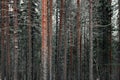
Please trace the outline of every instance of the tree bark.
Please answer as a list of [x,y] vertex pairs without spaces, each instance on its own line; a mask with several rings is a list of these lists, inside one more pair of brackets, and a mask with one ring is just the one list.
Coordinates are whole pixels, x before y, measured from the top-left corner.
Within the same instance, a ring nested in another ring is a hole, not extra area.
[[48,60],[49,64],[48,62],[49,70],[49,80],[52,80],[53,75],[52,74],[52,21],[53,7],[53,0],[50,0],[49,4],[48,7],[49,5],[48,12],[49,17],[47,18],[49,18],[48,21],[49,19],[48,24]]
[[[68,36],[67,33],[68,35],[67,30],[68,29],[66,23],[67,22],[66,19],[67,14],[65,14],[64,21],[65,19],[64,24],[64,79],[62,80],[67,80],[67,44],[68,46],[67,37]],[[66,10],[65,10],[66,12],[68,11]],[[66,1],[65,4],[66,6]]]
[[79,80],[81,76],[81,72],[80,74],[81,70],[81,33],[80,20],[80,0],[77,0],[77,49],[78,63],[78,80]]
[[14,8],[13,6],[14,10],[14,80],[18,80],[18,19],[17,15],[18,17],[17,6],[17,0],[14,0]]
[[59,30],[59,36],[58,40],[59,38],[58,42],[59,40],[58,45],[58,64],[57,62],[58,66],[58,71],[56,72],[58,72],[57,76],[58,74],[57,79],[58,80],[62,80],[62,75],[64,74],[61,73],[62,71],[61,72],[62,68],[60,65],[60,62],[63,62],[59,59],[61,59],[62,49],[62,38],[63,40],[62,35],[63,24],[64,20],[63,22],[64,14],[64,5],[65,1],[63,0],[61,0],[61,4],[60,13],[60,17]]
[[2,11],[1,9],[2,15],[1,13],[2,17],[2,25],[1,38],[1,65],[2,63],[1,68],[1,79],[4,80],[5,74],[4,70],[5,68],[4,69],[5,65],[5,61],[4,57],[5,49],[4,51],[5,45],[4,41],[5,37],[5,34],[4,36],[5,30],[4,31],[5,27],[5,22],[4,24],[5,20],[4,17],[5,19],[5,0],[0,1],[2,2]]
[[59,32],[59,26],[58,28],[59,23],[58,25],[59,21],[58,19],[59,19],[58,13],[59,15],[59,10],[58,12],[59,8],[58,3],[60,1],[56,0],[56,49],[55,62],[56,66],[55,64],[55,71],[54,69],[55,75],[55,79],[53,80],[56,80],[58,75],[58,32],[59,34],[58,30]]
[[42,74],[41,78],[43,78],[40,80],[47,80],[47,76],[48,68],[47,70],[48,66],[47,68],[48,60],[47,62],[48,54],[48,48],[47,43],[48,37],[47,39],[48,35],[48,30],[47,32],[48,28],[47,25],[48,27],[47,22],[47,0],[42,0],[42,34],[41,32],[42,38],[42,49],[41,47],[42,52],[41,59],[42,57],[41,63],[42,61]]
[[[119,40],[118,49],[118,64],[120,64],[120,0],[118,0],[119,8],[119,15],[118,13],[119,17],[119,21],[118,19],[119,23],[119,34],[118,32],[119,36]],[[118,65],[118,80],[120,80],[120,65]]]
[[30,0],[28,0],[28,17],[27,21],[28,25],[28,52],[27,57],[28,55],[27,59],[28,57],[27,62],[27,76],[28,78],[26,79],[31,80],[32,80],[32,40],[31,29],[32,25],[31,22],[32,24],[31,19],[31,5],[32,1]]
[[9,20],[10,20],[9,13],[9,5],[8,7],[9,4],[7,4],[8,3],[10,2],[8,1],[10,0],[7,0],[7,2],[6,5],[7,6],[6,9],[7,12],[6,15],[7,20],[6,18],[7,22],[6,20],[7,26],[7,32],[6,33],[7,37],[7,41],[5,42],[7,42],[6,47],[7,45],[7,57],[6,55],[7,60],[6,73],[7,71],[6,77],[7,75],[6,79],[9,80],[10,80],[10,31],[9,33],[10,29]]
[[89,80],[93,80],[93,22],[92,9],[92,2],[94,1],[90,0],[90,9],[89,18],[90,24],[89,22],[90,30],[90,50],[89,57],[90,55],[89,60]]

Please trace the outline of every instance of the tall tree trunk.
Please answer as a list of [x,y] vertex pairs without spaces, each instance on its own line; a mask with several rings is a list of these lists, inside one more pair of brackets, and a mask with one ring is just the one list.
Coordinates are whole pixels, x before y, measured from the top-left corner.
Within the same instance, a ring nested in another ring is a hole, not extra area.
[[4,52],[5,45],[4,41],[5,37],[4,32],[5,34],[5,29],[4,31],[5,27],[5,22],[4,24],[5,20],[4,17],[5,19],[5,0],[0,1],[2,2],[2,11],[1,9],[2,13],[1,16],[2,14],[2,25],[1,38],[1,65],[2,63],[1,68],[1,79],[4,80],[5,74],[4,70],[5,68],[4,69],[5,65],[5,61],[4,56],[5,50]]
[[[9,20],[10,20],[9,13],[9,7],[7,3],[6,5],[7,6],[6,9],[7,12],[6,15],[7,20],[6,18],[7,22],[6,20],[7,24],[7,32],[6,33],[7,37],[7,41],[5,42],[7,42],[6,47],[7,45],[7,57],[6,55],[7,60],[7,64],[6,68],[7,74],[5,75],[7,75],[6,79],[9,80],[10,80],[10,31],[9,33],[10,29]],[[7,2],[8,4],[9,0],[7,0]]]
[[32,24],[31,23],[31,5],[32,1],[30,0],[28,0],[28,17],[27,21],[28,25],[28,50],[27,59],[28,57],[27,62],[27,76],[28,78],[27,77],[28,80],[32,80],[32,41],[31,28]]
[[90,50],[89,57],[90,55],[89,60],[89,80],[93,80],[93,22],[92,9],[92,2],[94,1],[90,0],[90,9],[89,18],[90,24],[89,22],[90,30]]
[[73,27],[70,23],[69,28],[70,26],[70,36],[69,34],[70,38],[70,51],[69,49],[70,53],[70,80],[73,80],[73,38],[72,27]]
[[58,28],[59,19],[58,21],[59,17],[58,19],[59,15],[58,17],[59,12],[58,9],[59,11],[58,7],[59,9],[58,2],[60,1],[56,0],[56,49],[55,62],[56,66],[55,64],[55,72],[54,70],[55,74],[55,79],[53,80],[56,80],[58,76],[58,32],[59,34],[58,30],[59,32],[59,26]]
[[79,80],[81,76],[81,72],[80,74],[81,71],[80,68],[81,70],[81,33],[80,20],[80,0],[77,0],[77,48],[78,62],[78,80]]
[[[119,17],[119,21],[118,19],[119,23],[119,39],[118,52],[118,64],[120,64],[120,0],[118,0],[119,8],[119,15],[118,13]],[[118,80],[120,80],[120,65],[118,65]]]
[[42,49],[42,56],[41,54],[42,61],[41,59],[42,63],[42,66],[41,64],[42,68],[42,77],[41,75],[42,80],[47,80],[47,76],[48,68],[47,70],[48,66],[47,68],[48,60],[47,62],[48,54],[48,48],[47,43],[48,37],[47,39],[48,35],[48,30],[47,32],[48,28],[47,25],[48,27],[47,22],[47,0],[42,0],[42,34],[41,32],[42,38],[42,46],[41,51]]
[[17,6],[17,1],[19,0],[14,0],[14,8],[13,6],[14,12],[14,80],[18,80],[17,76],[18,78],[18,20],[17,15],[18,17]]
[[48,7],[49,5],[48,12],[48,13],[50,17],[47,18],[49,18],[48,21],[49,19],[48,26],[49,26],[48,29],[48,60],[49,64],[48,62],[49,66],[48,64],[49,68],[49,80],[52,80],[53,75],[52,74],[52,19],[53,5],[53,0],[50,0],[49,4]]
[[61,72],[62,68],[60,65],[60,62],[63,62],[61,61],[62,47],[62,38],[63,40],[62,35],[63,24],[64,12],[64,5],[65,1],[63,0],[61,0],[61,4],[60,13],[60,17],[59,30],[59,36],[58,49],[58,64],[57,62],[58,66],[58,71],[56,72],[58,72],[57,76],[58,74],[57,79],[58,80],[62,80],[62,75],[64,74],[61,73],[62,71]]
[[[65,14],[64,21],[65,19],[64,24],[64,74],[63,72],[64,76],[64,79],[62,80],[67,80],[67,44],[68,46],[67,41],[67,35],[68,37],[67,33],[68,35],[67,30],[68,29],[66,23],[67,22],[66,19],[67,14]],[[65,1],[65,5],[66,3],[68,1]],[[67,11],[66,9],[65,11]]]
[[[112,26],[110,24],[109,28],[110,26],[109,35],[109,39],[108,37],[109,41],[109,65],[110,63],[109,70],[109,80],[113,79],[112,78]],[[111,24],[111,16],[110,14],[109,21],[110,19],[109,23]],[[109,2],[110,10],[111,8],[111,0]]]
[[65,35],[64,40],[64,46],[65,44],[64,49],[64,80],[67,80],[67,37],[66,33],[67,29],[65,25],[64,31],[65,29],[64,33],[64,37]]
[[4,50],[5,50],[4,56],[5,64],[5,75],[4,79],[6,79],[7,75],[7,70],[6,72],[7,64],[7,57],[6,59],[7,55],[6,52],[7,54],[7,41],[6,43],[7,39],[7,36],[6,38],[7,34],[7,21],[6,23],[7,19],[7,0],[5,0],[5,6],[4,4],[5,8],[5,14],[4,18],[5,22],[3,23],[5,23],[4,30],[5,31],[4,34],[5,38],[4,39],[5,43],[4,41],[5,46]]

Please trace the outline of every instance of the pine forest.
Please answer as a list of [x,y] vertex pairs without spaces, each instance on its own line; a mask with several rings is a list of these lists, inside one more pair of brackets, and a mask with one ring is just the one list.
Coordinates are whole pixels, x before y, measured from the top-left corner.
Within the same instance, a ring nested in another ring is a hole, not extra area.
[[0,80],[120,80],[120,0],[0,0]]

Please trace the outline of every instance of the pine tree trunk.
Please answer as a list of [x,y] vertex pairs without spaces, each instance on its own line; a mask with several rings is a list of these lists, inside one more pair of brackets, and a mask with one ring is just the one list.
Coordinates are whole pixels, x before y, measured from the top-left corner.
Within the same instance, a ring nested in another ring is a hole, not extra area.
[[32,27],[31,20],[31,2],[33,1],[29,0],[28,1],[28,17],[27,21],[28,25],[28,48],[27,59],[28,57],[27,62],[27,75],[28,79],[27,77],[28,80],[32,80],[32,43],[31,39],[32,41],[31,28]]
[[[109,41],[109,80],[113,79],[112,78],[112,26],[110,24],[109,28],[110,26],[109,35],[109,39],[108,37]],[[110,10],[111,8],[111,0],[110,0],[108,4],[110,5]],[[110,22],[109,20],[109,23],[111,23],[111,14],[109,17]]]
[[119,15],[118,13],[119,17],[119,21],[118,19],[119,23],[119,39],[118,52],[118,80],[120,80],[120,0],[118,0],[119,8]]
[[4,24],[5,20],[4,17],[5,19],[5,0],[0,1],[2,2],[2,11],[1,9],[2,13],[1,16],[2,14],[2,25],[1,38],[1,65],[2,63],[1,68],[1,79],[4,80],[5,74],[4,70],[5,68],[4,69],[5,65],[5,61],[4,57],[5,53],[4,55],[5,51],[4,52],[5,45],[4,41],[5,37],[4,35],[5,31],[4,28],[5,30],[5,22]]
[[[66,13],[64,19],[65,20],[64,23],[64,74],[63,72],[64,76],[64,79],[62,80],[67,80],[67,44],[68,46],[67,37],[68,36],[67,33],[68,35],[67,31],[68,29],[66,23],[67,22],[66,19],[67,14]],[[65,14],[67,11],[68,10],[65,10]],[[66,5],[66,2],[65,3]]]
[[58,4],[58,0],[56,0],[56,50],[55,61],[54,65],[56,62],[54,73],[55,71],[55,79],[53,80],[56,80],[58,76],[58,34],[59,33],[58,30],[59,32],[58,28],[59,30],[58,25],[59,21],[57,20],[59,19],[58,16],[59,18],[58,13],[59,15],[58,7],[59,9]]
[[93,24],[92,11],[92,2],[94,1],[90,0],[90,11],[89,16],[90,24],[89,22],[90,30],[90,51],[89,56],[90,54],[89,61],[89,80],[93,80]]
[[58,66],[58,71],[56,72],[58,72],[57,76],[58,74],[57,79],[58,80],[62,80],[62,74],[63,76],[62,71],[62,67],[60,66],[60,62],[63,62],[61,61],[62,47],[62,38],[63,40],[62,35],[63,24],[64,12],[64,5],[65,1],[63,0],[61,0],[61,4],[60,13],[60,17],[59,30],[59,36],[58,40],[59,38],[58,42],[59,40],[58,45],[58,64],[57,62]]
[[48,24],[49,27],[48,28],[48,60],[49,64],[48,62],[49,66],[48,64],[49,68],[49,80],[52,80],[53,75],[52,74],[52,19],[53,5],[53,0],[50,0],[49,4],[48,7],[49,5],[48,12],[48,13],[50,17],[47,18],[49,18],[48,21],[49,19]]
[[41,32],[42,38],[42,46],[41,51],[42,49],[41,53],[42,51],[41,55],[42,54],[41,56],[42,60],[41,59],[42,65],[41,64],[42,68],[41,71],[42,69],[42,73],[40,74],[42,74],[41,78],[43,78],[40,80],[47,80],[47,76],[48,68],[47,70],[48,66],[47,68],[48,60],[47,62],[48,54],[48,48],[47,43],[48,37],[47,39],[48,35],[48,30],[47,32],[48,28],[47,25],[48,27],[47,22],[47,0],[42,0],[42,34]]
[[17,15],[18,17],[17,6],[17,0],[14,0],[14,80],[18,80],[18,20]]
[[69,27],[70,25],[70,51],[69,49],[70,53],[70,80],[73,80],[73,38],[72,25],[70,23]]
[[[7,46],[6,44],[7,48],[7,54],[6,59],[7,57],[7,62],[6,73],[7,71],[6,77],[7,75],[6,79],[9,80],[10,80],[10,31],[9,33],[10,29],[9,20],[10,20],[9,13],[9,7],[7,3],[6,7],[7,5],[6,10],[7,12],[6,15],[7,20],[6,18],[7,22],[6,20],[7,24],[7,33],[6,31],[7,38]],[[9,0],[6,1],[9,2]]]
[[81,76],[81,72],[80,74],[81,71],[80,68],[81,70],[81,33],[80,20],[80,0],[77,0],[77,49],[78,63],[78,80],[79,80]]

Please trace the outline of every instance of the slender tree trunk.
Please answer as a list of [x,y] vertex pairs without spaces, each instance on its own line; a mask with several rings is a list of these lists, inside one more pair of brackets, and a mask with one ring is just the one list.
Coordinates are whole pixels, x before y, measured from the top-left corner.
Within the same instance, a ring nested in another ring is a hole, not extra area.
[[71,24],[69,25],[70,29],[70,80],[73,80],[73,36],[72,29],[72,25]]
[[4,54],[5,58],[4,56],[5,64],[5,75],[4,79],[6,79],[8,77],[7,74],[7,29],[8,25],[7,27],[8,24],[7,19],[8,21],[7,16],[7,6],[8,8],[7,3],[8,5],[7,0],[5,0],[5,6],[4,4],[5,8],[5,14],[4,18],[5,22],[4,21],[5,25],[5,31],[4,35],[5,37],[4,42],[5,40],[4,44],[5,42],[5,49],[4,47],[5,52]]
[[47,62],[48,54],[48,48],[47,43],[48,37],[47,39],[48,35],[48,30],[47,32],[48,28],[47,25],[48,27],[47,22],[47,0],[42,0],[42,34],[41,32],[42,38],[42,46],[41,51],[42,49],[42,56],[41,54],[42,58],[42,61],[41,59],[42,63],[42,74],[41,78],[43,78],[40,80],[47,80],[47,76],[48,68],[47,70],[48,66],[47,68],[48,60]]
[[[113,79],[112,78],[112,34],[111,33],[112,29],[110,28],[109,41],[110,44],[109,48],[110,46],[109,50],[110,48],[109,53],[109,80]],[[110,27],[111,27],[111,26],[110,25]]]
[[[83,69],[82,67],[83,71],[83,78],[81,79],[85,80],[85,54],[83,54],[84,58],[83,56]],[[84,31],[83,36],[84,40],[83,43],[84,41],[83,49],[83,53],[86,53],[85,46],[86,41],[85,38],[86,37],[85,34],[85,27],[87,26],[84,26]]]
[[[7,42],[6,40],[7,44],[6,47],[7,45],[7,57],[6,55],[7,61],[7,65],[6,69],[7,73],[6,75],[7,75],[6,79],[9,80],[10,80],[10,31],[9,33],[10,29],[9,20],[10,19],[9,16],[9,8],[8,3],[6,6],[7,6],[6,9],[7,12],[6,15],[7,20],[6,18],[7,22],[6,20],[7,24],[7,33],[6,31],[7,37]],[[8,0],[7,0],[7,3],[10,1]]]
[[[112,78],[112,26],[110,24],[109,28],[110,26],[109,35],[109,65],[110,63],[109,70],[109,80],[113,79]],[[111,0],[110,0],[109,4],[110,6],[110,10],[111,8]],[[111,15],[109,18],[111,24]]]
[[58,61],[59,63],[57,63],[58,65],[58,75],[57,73],[58,77],[57,75],[57,80],[62,80],[62,79],[61,75],[64,75],[62,74],[61,73],[61,69],[63,68],[61,67],[60,66],[60,61],[61,63],[60,57],[62,56],[60,56],[62,52],[62,38],[63,40],[62,35],[63,24],[64,14],[64,5],[65,1],[63,0],[61,0],[61,4],[60,13],[60,18],[59,31],[59,36],[58,49]]
[[90,24],[89,22],[90,30],[90,51],[89,64],[89,80],[93,80],[93,22],[92,9],[92,2],[94,1],[90,0],[90,11],[89,16]]
[[56,0],[56,49],[55,62],[56,66],[55,67],[55,72],[54,70],[55,74],[55,80],[57,79],[58,75],[58,32],[59,34],[58,30],[59,32],[58,23],[59,21],[58,18],[59,20],[58,16],[59,18],[58,13],[59,13],[58,8],[59,8],[58,5],[58,0]]
[[5,46],[4,42],[5,36],[4,35],[5,29],[4,31],[5,27],[5,22],[4,24],[5,20],[4,17],[5,19],[5,14],[4,16],[5,12],[5,0],[0,1],[2,2],[2,15],[1,13],[2,17],[2,25],[1,38],[1,65],[2,63],[1,68],[1,79],[4,80],[5,74],[4,75],[5,72],[4,71],[5,67],[4,69],[5,65],[5,61],[4,56],[5,51],[4,50]]
[[18,69],[17,71],[18,67],[18,20],[17,15],[18,17],[17,6],[17,1],[19,0],[14,0],[14,8],[13,6],[14,12],[14,80],[18,80]]
[[[64,24],[64,80],[67,80],[67,44],[68,46],[67,41],[67,35],[68,37],[67,32],[67,28],[68,30],[66,23],[67,22],[66,19],[67,14],[65,14],[64,21],[65,19]],[[66,2],[65,3],[66,5]],[[66,11],[66,10],[65,9],[65,11]]]
[[32,41],[31,28],[31,24],[32,26],[31,21],[31,2],[33,1],[29,0],[28,1],[28,20],[27,18],[28,26],[28,50],[27,59],[28,57],[27,61],[28,59],[27,64],[27,70],[28,68],[27,74],[28,80],[32,80]]
[[[109,40],[109,80],[113,79],[112,78],[112,26],[110,25]],[[110,16],[110,18],[111,18],[111,17]]]
[[77,0],[77,48],[78,62],[78,80],[80,80],[81,74],[80,75],[81,69],[80,71],[81,67],[81,33],[80,20],[80,0]]
[[49,80],[52,80],[53,75],[52,74],[52,19],[53,5],[53,0],[50,0],[50,2],[48,6],[49,6],[48,10],[48,14],[51,15],[47,18],[49,18],[48,21],[49,19],[48,26],[49,26],[48,29],[48,60],[49,64],[48,62],[49,66],[48,64],[49,68]]
[[[64,41],[65,39],[64,43],[65,47],[64,54],[64,80],[67,80],[67,38],[66,34],[67,28],[65,28],[65,30],[64,34],[65,32],[64,36],[65,34]],[[65,25],[65,27],[66,27],[66,26]]]
[[118,52],[118,65],[119,63],[118,68],[118,80],[120,80],[120,0],[118,0],[119,8],[119,21],[118,19],[119,23],[119,39]]

